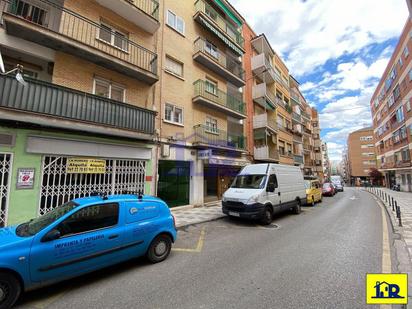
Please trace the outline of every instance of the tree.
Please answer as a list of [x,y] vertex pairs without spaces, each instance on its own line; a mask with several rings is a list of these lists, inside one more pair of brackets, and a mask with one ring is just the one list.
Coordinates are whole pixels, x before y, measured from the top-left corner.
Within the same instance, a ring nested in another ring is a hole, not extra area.
[[371,180],[373,186],[374,185],[382,185],[383,174],[377,169],[375,168],[371,168],[369,171],[369,176]]

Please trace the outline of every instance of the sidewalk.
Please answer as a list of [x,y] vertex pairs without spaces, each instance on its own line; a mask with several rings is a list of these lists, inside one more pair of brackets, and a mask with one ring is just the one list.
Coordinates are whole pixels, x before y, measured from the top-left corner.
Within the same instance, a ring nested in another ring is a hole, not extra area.
[[[408,273],[409,277],[412,277],[412,193],[400,192],[395,191],[385,188],[377,188],[388,196],[391,202],[390,203],[386,201],[385,195],[382,197],[374,191],[374,187],[365,189],[379,198],[384,204],[388,213],[392,224],[394,235],[392,242],[395,249],[397,265],[395,265],[399,273]],[[392,196],[400,208],[401,212],[402,226],[399,226],[399,221],[396,215],[396,211],[392,211]],[[409,302],[406,308],[412,308],[412,281],[409,279]]]
[[172,207],[172,213],[175,217],[176,223],[177,228],[200,223],[211,221],[218,219],[225,216],[222,212],[221,203],[222,202],[218,201],[214,203],[209,203],[203,206],[204,207],[188,208],[179,210],[179,209],[175,210],[174,211]]

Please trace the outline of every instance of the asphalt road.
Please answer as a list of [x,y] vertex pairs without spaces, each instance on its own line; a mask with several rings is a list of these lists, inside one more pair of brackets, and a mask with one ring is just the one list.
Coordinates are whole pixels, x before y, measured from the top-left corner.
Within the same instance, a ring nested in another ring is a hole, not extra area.
[[381,273],[382,264],[382,233],[381,210],[369,193],[348,189],[332,198],[325,198],[323,203],[313,207],[305,207],[300,215],[286,214],[275,217],[272,228],[265,228],[252,223],[227,218],[187,228],[179,232],[180,239],[175,245],[176,249],[165,262],[153,266],[142,259],[135,260],[50,287],[25,294],[18,304],[19,308],[162,308],[365,308],[365,273]]

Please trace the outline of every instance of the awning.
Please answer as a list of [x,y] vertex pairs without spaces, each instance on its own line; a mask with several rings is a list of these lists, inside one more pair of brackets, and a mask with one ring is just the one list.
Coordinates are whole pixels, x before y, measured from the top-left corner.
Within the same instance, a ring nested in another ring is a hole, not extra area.
[[218,30],[217,30],[215,26],[214,26],[202,17],[200,16],[198,16],[200,22],[207,28],[214,33],[227,45],[235,52],[239,55],[241,56],[245,53],[233,43],[224,35]]

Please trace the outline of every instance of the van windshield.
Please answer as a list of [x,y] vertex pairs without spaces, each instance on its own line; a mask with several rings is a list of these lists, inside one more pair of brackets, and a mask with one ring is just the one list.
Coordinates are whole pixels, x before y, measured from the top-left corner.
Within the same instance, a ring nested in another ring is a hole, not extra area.
[[240,175],[238,176],[237,176],[232,184],[231,188],[256,189],[263,189],[265,185],[266,177],[266,175]]

